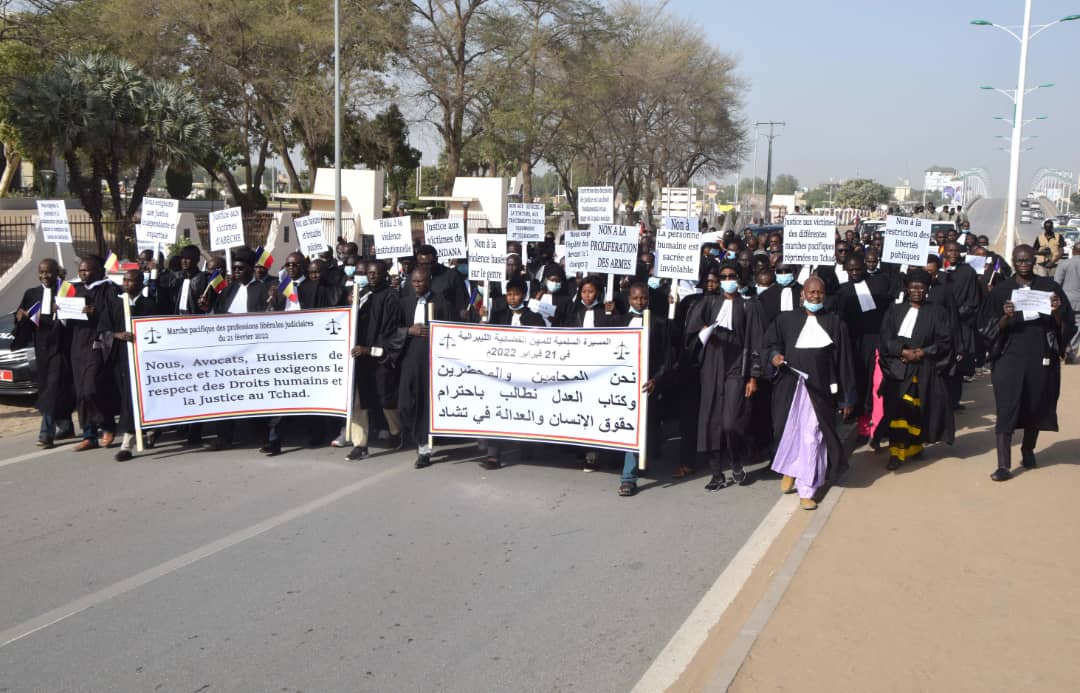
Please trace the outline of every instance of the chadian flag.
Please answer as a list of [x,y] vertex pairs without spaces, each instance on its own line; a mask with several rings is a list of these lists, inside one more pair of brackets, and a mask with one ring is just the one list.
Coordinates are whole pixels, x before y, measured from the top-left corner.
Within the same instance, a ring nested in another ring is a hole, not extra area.
[[287,301],[294,302],[298,302],[299,298],[296,289],[295,284],[291,278],[286,275],[281,281],[279,285],[279,291],[285,296]]
[[260,246],[256,251],[256,266],[261,266],[268,269],[272,267],[273,263],[273,256],[262,246]]
[[120,268],[120,262],[118,257],[114,251],[110,251],[104,262],[104,268],[107,273],[116,273]]
[[77,292],[75,286],[64,279],[60,283],[57,290],[57,297],[74,297]]
[[31,306],[27,312],[29,318],[32,323],[36,326],[38,326],[40,322],[40,318],[41,302],[37,301]]
[[220,270],[215,270],[208,280],[208,288],[213,289],[216,293],[220,294],[227,285],[226,281]]

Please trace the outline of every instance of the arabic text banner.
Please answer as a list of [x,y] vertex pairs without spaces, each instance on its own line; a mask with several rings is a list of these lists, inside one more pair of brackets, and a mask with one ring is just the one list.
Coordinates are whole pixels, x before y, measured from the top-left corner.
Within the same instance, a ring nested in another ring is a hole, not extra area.
[[646,372],[647,345],[642,328],[583,329],[529,328],[433,322],[431,328],[430,424],[432,434],[439,436],[538,440],[624,450],[639,450],[644,442],[644,418],[641,408],[642,374]]
[[346,416],[352,374],[351,341],[354,331],[349,307],[305,311],[233,315],[205,315],[133,319],[138,408],[141,425],[147,428],[179,423],[288,414],[321,414]]

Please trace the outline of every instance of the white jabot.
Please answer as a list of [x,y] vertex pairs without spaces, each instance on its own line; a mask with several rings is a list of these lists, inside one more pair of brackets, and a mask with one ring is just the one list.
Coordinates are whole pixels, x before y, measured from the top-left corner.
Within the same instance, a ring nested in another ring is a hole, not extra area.
[[587,309],[583,317],[583,327],[587,328],[591,328],[595,327],[595,312],[591,309]]
[[835,264],[835,273],[839,282],[842,283],[849,281],[849,277],[848,274],[841,264]]
[[418,297],[416,306],[414,310],[413,323],[416,324],[426,324],[426,313],[427,297]]
[[632,314],[627,326],[636,327],[642,326],[643,322],[643,316],[635,314]]
[[918,308],[910,307],[904,317],[898,330],[898,336],[910,339],[912,337],[918,316],[919,312]]
[[521,315],[519,312],[515,312],[511,311],[511,326],[521,326]]
[[804,284],[811,274],[812,268],[810,265],[803,265],[800,270],[797,276],[796,281],[800,284]]
[[732,330],[732,309],[733,302],[725,296],[715,323],[719,327],[729,330]]
[[833,343],[832,339],[820,325],[815,316],[808,315],[802,331],[800,333],[795,345],[796,349],[809,349],[826,347]]
[[43,287],[43,290],[41,302],[40,314],[45,315],[51,315],[53,302],[53,293],[51,287]]
[[865,281],[862,281],[854,283],[854,289],[862,312],[868,312],[876,309],[876,304],[870,291]]
[[248,285],[239,285],[236,293],[228,309],[227,313],[244,313],[248,312],[247,304],[248,290]]
[[780,311],[787,312],[793,310],[795,302],[794,297],[795,291],[793,287],[782,287],[781,292]]

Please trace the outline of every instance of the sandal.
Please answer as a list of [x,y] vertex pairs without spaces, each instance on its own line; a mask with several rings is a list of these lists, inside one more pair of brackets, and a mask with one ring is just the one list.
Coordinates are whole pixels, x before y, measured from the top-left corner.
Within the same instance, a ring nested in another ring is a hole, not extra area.
[[684,464],[680,464],[674,473],[671,474],[672,478],[684,478],[690,476],[694,473],[694,469],[691,467]]
[[636,494],[637,490],[636,484],[628,482],[623,482],[620,486],[618,490],[618,495],[622,497],[627,497],[632,496]]

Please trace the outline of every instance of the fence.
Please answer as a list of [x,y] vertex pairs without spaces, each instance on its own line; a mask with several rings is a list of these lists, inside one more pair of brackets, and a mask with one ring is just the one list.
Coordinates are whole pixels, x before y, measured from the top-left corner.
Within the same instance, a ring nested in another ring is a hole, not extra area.
[[0,274],[6,272],[20,257],[24,244],[29,232],[35,228],[29,217],[13,216],[0,217]]

